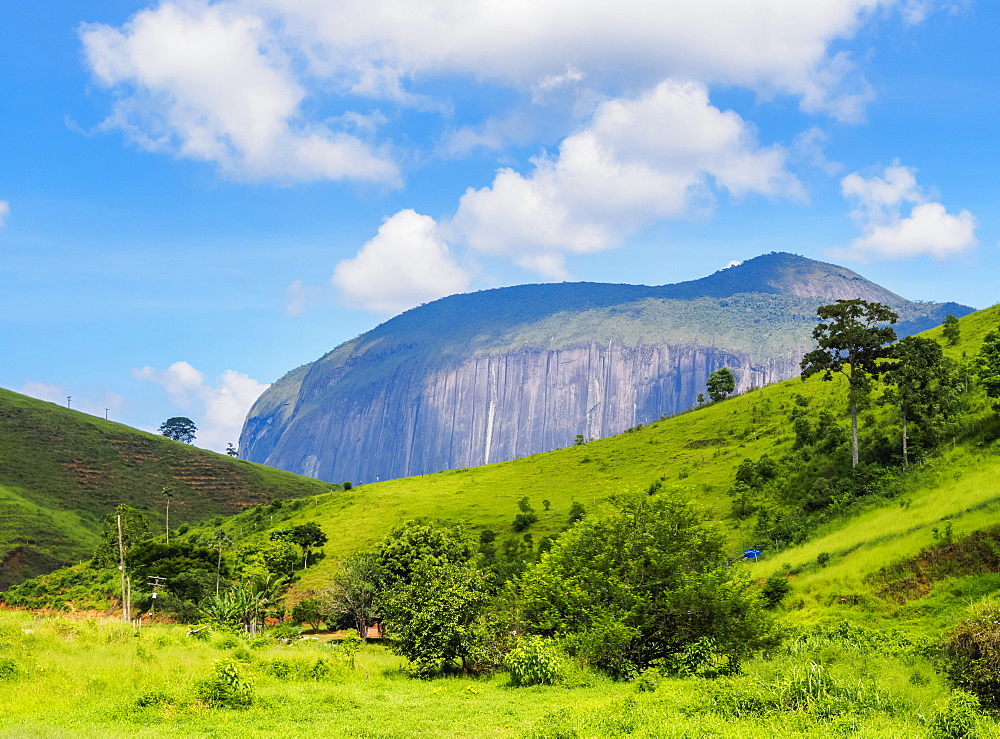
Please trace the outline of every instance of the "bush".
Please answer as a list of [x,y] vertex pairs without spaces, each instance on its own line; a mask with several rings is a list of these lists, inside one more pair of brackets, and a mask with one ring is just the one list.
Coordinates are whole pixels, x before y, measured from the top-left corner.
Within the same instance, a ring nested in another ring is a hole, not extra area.
[[928,723],[929,732],[932,737],[939,737],[943,739],[973,739],[979,736],[978,725],[980,710],[980,701],[976,696],[965,691],[957,690],[952,694],[944,708],[938,710],[933,714]]
[[1000,708],[1000,607],[991,603],[980,606],[973,617],[960,622],[942,639],[941,662],[943,670],[954,685],[973,694],[988,708]]
[[565,665],[556,645],[552,641],[536,636],[523,638],[506,657],[504,663],[511,675],[511,683],[516,686],[527,686],[543,684],[555,684],[565,679]]
[[249,707],[253,702],[253,690],[252,683],[241,675],[237,664],[231,661],[223,661],[215,664],[213,675],[196,683],[196,693],[199,699],[212,707],[241,709]]
[[766,609],[775,609],[791,590],[791,584],[786,576],[779,574],[774,574],[767,579],[761,589],[761,596]]

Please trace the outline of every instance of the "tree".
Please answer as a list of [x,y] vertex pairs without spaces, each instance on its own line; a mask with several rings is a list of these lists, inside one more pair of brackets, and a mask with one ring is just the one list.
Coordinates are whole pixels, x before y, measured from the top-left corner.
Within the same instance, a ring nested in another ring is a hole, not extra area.
[[732,665],[767,642],[771,632],[771,620],[765,613],[758,594],[738,568],[727,569],[729,559],[725,537],[713,526],[705,523],[691,506],[677,497],[636,495],[617,500],[616,508],[598,516],[588,516],[562,535],[536,565],[529,569],[511,589],[527,624],[540,635],[563,637],[580,658],[621,675],[679,653],[700,639],[711,639],[715,650],[726,655]]
[[804,356],[800,364],[802,381],[821,371],[825,381],[832,380],[833,373],[839,373],[847,379],[851,422],[852,466],[856,467],[859,463],[857,412],[859,398],[869,389],[871,378],[881,372],[879,361],[888,355],[887,345],[895,340],[896,334],[892,328],[883,324],[897,322],[898,316],[888,306],[859,299],[837,300],[835,304],[820,306],[817,310],[818,316],[826,322],[817,325],[812,333],[818,347]]
[[383,580],[382,571],[377,563],[375,554],[359,552],[351,555],[342,560],[334,574],[331,586],[323,595],[321,600],[323,615],[345,614],[353,619],[359,635],[365,641],[367,637],[367,628],[376,617],[375,599],[379,591],[379,583]]
[[943,328],[942,333],[949,346],[954,346],[958,344],[960,339],[960,325],[958,319],[952,314],[947,314],[943,323]]
[[725,367],[712,372],[706,384],[711,402],[717,402],[722,400],[735,390],[735,378],[731,370]]
[[303,624],[307,623],[311,625],[314,632],[318,630],[320,623],[324,620],[320,600],[314,597],[306,597],[296,603],[292,609],[291,615],[291,619],[293,623]]
[[[986,335],[979,352],[973,361],[976,374],[985,390],[988,397],[996,399],[1000,398],[1000,330],[994,330]],[[993,406],[996,411],[1000,412],[1000,399]]]
[[314,522],[313,522],[271,532],[270,537],[273,540],[287,541],[297,545],[303,550],[303,568],[308,568],[308,557],[312,548],[322,546],[329,540],[318,524]]
[[166,544],[169,545],[169,535],[170,531],[169,526],[169,509],[170,499],[173,497],[174,493],[173,489],[169,486],[164,486],[161,491],[162,496],[166,499],[165,531],[166,540]]
[[914,422],[928,426],[939,420],[947,419],[954,411],[954,395],[949,368],[944,359],[940,345],[933,340],[917,336],[908,336],[894,345],[891,352],[893,360],[884,371],[884,381],[889,385],[879,402],[896,406],[900,414],[902,437],[902,452],[904,467],[908,465],[909,423]]
[[489,600],[488,578],[468,563],[435,563],[424,559],[411,574],[411,580],[394,588],[380,598],[379,604],[390,645],[393,650],[415,663],[420,673],[426,676],[446,662],[461,660],[464,666],[476,643],[478,633],[474,623]]
[[190,444],[195,438],[197,427],[191,419],[184,417],[173,417],[162,423],[159,429],[159,433],[164,436],[175,441]]
[[414,520],[410,520],[392,529],[381,542],[376,551],[376,561],[383,573],[382,589],[387,589],[398,583],[406,583],[417,568],[425,564],[437,565],[467,563],[476,551],[473,542],[463,530],[457,527]]
[[235,447],[231,442],[227,444],[226,454],[231,457],[238,457],[239,453],[236,447]]

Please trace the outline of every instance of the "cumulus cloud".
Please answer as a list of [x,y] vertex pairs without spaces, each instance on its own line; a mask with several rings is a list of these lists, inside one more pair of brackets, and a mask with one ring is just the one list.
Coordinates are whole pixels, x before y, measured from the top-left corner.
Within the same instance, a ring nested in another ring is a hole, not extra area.
[[638,229],[660,219],[688,217],[711,206],[716,189],[741,197],[750,193],[798,198],[805,197],[799,181],[785,169],[786,152],[779,146],[760,147],[750,126],[732,111],[722,111],[711,105],[705,85],[666,81],[640,97],[610,100],[600,106],[587,126],[563,140],[557,157],[537,157],[527,176],[510,169],[500,170],[490,187],[465,192],[447,232],[482,253],[510,256],[523,266],[555,279],[565,278],[564,255],[589,253],[612,248]]
[[29,381],[16,391],[31,397],[69,407],[73,410],[79,411],[103,418],[107,415],[112,421],[125,405],[125,399],[122,395],[112,392],[96,393],[87,391],[81,392],[65,385],[33,381]]
[[0,229],[6,224],[6,220],[9,215],[10,211],[10,204],[6,201],[0,201]]
[[866,178],[855,171],[841,180],[842,194],[856,205],[850,215],[861,225],[862,235],[845,248],[832,250],[834,256],[862,261],[877,259],[899,259],[922,255],[943,259],[954,256],[976,245],[978,241],[975,235],[976,219],[969,210],[963,210],[956,215],[948,213],[944,205],[931,199],[917,183],[915,169],[903,166],[897,162],[883,169],[882,174]]
[[873,92],[846,51],[831,52],[831,44],[850,37],[879,10],[897,8],[906,22],[920,22],[932,6],[931,0],[760,0],[744,3],[720,0],[654,2],[650,0],[503,2],[499,0],[440,0],[434,3],[385,0],[166,0],[138,12],[122,25],[86,24],[79,29],[86,61],[97,83],[113,92],[115,103],[102,127],[120,129],[140,147],[217,164],[229,177],[292,182],[329,178],[398,184],[400,170],[385,148],[354,134],[343,122],[362,115],[373,101],[447,115],[452,103],[439,85],[434,97],[416,91],[423,81],[443,79],[506,87],[526,94],[535,102],[563,104],[647,88],[667,78],[749,88],[766,97],[781,94],[797,96],[804,111],[831,115],[844,120],[860,120]]
[[81,34],[87,61],[98,83],[117,92],[118,100],[103,127],[122,129],[130,139],[146,149],[168,151],[182,157],[217,163],[227,175],[238,178],[291,181],[352,179],[397,184],[399,177],[397,167],[382,153],[344,131],[332,129],[323,123],[304,119],[300,108],[308,93],[297,78],[291,59],[265,18],[238,3],[187,2],[181,5],[168,2],[134,15],[120,30],[104,24],[83,25]]
[[423,302],[467,289],[471,274],[456,263],[447,245],[438,232],[438,226],[433,218],[405,209],[385,220],[375,237],[366,243],[354,258],[339,262],[330,281],[348,306],[378,313],[393,313]]
[[256,400],[269,386],[233,370],[227,370],[217,377],[214,385],[206,382],[204,374],[185,361],[179,361],[171,365],[164,371],[148,366],[131,370],[132,376],[137,380],[157,383],[165,389],[171,402],[187,415],[191,416],[198,427],[196,445],[223,452],[227,444],[236,442],[249,409]]

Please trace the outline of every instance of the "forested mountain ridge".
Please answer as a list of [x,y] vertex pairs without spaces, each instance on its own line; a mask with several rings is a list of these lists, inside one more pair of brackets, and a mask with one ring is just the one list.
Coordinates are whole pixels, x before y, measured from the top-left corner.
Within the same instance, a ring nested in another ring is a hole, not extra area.
[[246,458],[327,480],[369,482],[517,458],[571,444],[578,434],[587,439],[602,438],[693,406],[710,373],[724,366],[734,370],[738,392],[795,376],[801,356],[810,349],[816,306],[844,297],[887,303],[901,315],[896,331],[901,337],[938,325],[946,314],[967,315],[972,309],[953,303],[913,303],[847,269],[789,254],[772,253],[690,282],[659,286],[570,283],[518,286],[452,296],[412,309],[337,348],[315,362],[293,370],[272,385],[250,410],[240,439],[241,452]]

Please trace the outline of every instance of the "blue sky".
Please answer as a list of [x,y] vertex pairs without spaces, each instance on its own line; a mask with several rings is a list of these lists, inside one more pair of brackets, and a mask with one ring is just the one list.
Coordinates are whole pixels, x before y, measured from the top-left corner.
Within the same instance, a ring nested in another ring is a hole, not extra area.
[[237,440],[242,417],[267,383],[408,307],[455,292],[528,282],[578,280],[660,284],[696,278],[768,251],[789,251],[847,266],[911,299],[953,300],[981,308],[995,303],[1000,266],[997,170],[1000,6],[980,0],[757,0],[645,1],[511,0],[209,0],[7,3],[0,23],[0,386],[62,403],[149,430],[174,414],[190,416],[202,430],[196,443],[219,450]]

